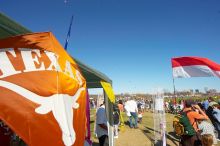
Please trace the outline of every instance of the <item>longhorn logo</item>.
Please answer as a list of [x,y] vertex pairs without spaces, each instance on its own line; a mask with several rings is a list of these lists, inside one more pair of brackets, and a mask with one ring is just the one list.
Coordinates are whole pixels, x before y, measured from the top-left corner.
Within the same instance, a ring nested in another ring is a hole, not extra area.
[[40,105],[39,107],[35,109],[35,112],[39,114],[48,114],[51,110],[53,114],[61,129],[62,133],[62,139],[64,143],[66,146],[70,146],[74,144],[76,138],[75,137],[75,132],[73,126],[73,108],[76,109],[80,106],[77,102],[77,101],[81,93],[86,88],[82,87],[78,89],[78,90],[73,97],[68,95],[69,94],[55,94],[51,96],[47,97],[40,96],[22,87],[12,83],[5,81],[0,80],[0,86],[4,87],[17,93],[29,100]]

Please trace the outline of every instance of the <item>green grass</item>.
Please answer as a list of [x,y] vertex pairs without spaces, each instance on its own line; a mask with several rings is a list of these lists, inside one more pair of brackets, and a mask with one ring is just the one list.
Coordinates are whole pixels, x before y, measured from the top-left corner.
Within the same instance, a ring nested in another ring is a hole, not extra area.
[[[139,127],[153,144],[155,139],[154,119],[154,114],[150,112],[145,112],[143,115],[143,120],[141,124],[139,124]],[[167,144],[168,146],[171,145],[171,146],[176,144],[178,143],[178,140],[176,136],[174,136],[173,130],[173,126],[172,122],[173,122],[174,115],[170,114],[167,114],[167,112],[165,117],[166,119],[166,132]],[[156,127],[156,130],[160,130],[160,128],[158,127]]]
[[94,130],[95,124],[96,110],[97,109],[91,109],[90,112],[90,125],[91,135],[91,139],[94,143],[94,141],[97,142],[98,140],[95,135],[95,130],[94,132],[95,128]]

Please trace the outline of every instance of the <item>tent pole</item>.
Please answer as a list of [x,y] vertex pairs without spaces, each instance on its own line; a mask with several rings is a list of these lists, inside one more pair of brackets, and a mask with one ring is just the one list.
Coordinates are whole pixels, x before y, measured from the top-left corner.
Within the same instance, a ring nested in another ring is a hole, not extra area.
[[68,42],[70,37],[72,24],[73,20],[73,15],[72,15],[69,28],[66,39],[64,49],[67,50]]
[[108,132],[109,146],[114,146],[114,139],[113,124],[113,115],[112,117],[113,109],[113,105],[110,100],[104,89],[103,88],[104,96],[105,105],[107,120]]

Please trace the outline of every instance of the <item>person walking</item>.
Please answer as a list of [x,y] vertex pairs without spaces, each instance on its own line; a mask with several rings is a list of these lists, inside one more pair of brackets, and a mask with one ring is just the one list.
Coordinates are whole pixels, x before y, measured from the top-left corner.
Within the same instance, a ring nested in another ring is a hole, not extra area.
[[114,138],[118,138],[118,127],[120,122],[119,117],[120,119],[120,113],[119,109],[117,105],[113,105],[113,120],[114,126],[113,124],[114,130]]
[[105,143],[108,139],[108,135],[107,120],[105,107],[104,102],[98,109],[96,113],[96,133],[99,141],[99,145],[102,146],[104,146]]
[[213,139],[213,144],[217,144],[217,140],[214,132],[215,131],[214,126],[210,123],[207,121],[209,120],[201,119],[196,121],[198,122],[198,127],[200,135],[202,136],[206,134],[211,134]]
[[[128,107],[130,114],[129,120],[130,128],[139,128],[137,126],[137,122],[138,118],[137,115],[138,111],[137,104],[132,98],[131,100],[127,101],[127,105],[125,106],[129,106]],[[133,122],[132,118],[133,120],[134,118],[134,124]]]

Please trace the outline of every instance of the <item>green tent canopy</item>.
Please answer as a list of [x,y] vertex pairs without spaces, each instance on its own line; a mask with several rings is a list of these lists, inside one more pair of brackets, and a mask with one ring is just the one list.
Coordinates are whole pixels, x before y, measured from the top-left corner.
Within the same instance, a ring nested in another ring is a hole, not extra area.
[[[102,88],[100,81],[104,81],[109,83],[112,84],[112,80],[107,77],[107,76],[100,72],[84,64],[80,61],[74,58],[74,59],[78,65],[82,73],[85,78],[87,83],[87,87],[90,88]],[[11,19],[0,12],[0,39],[5,38],[11,36],[28,33],[31,33],[31,31],[17,23]]]

